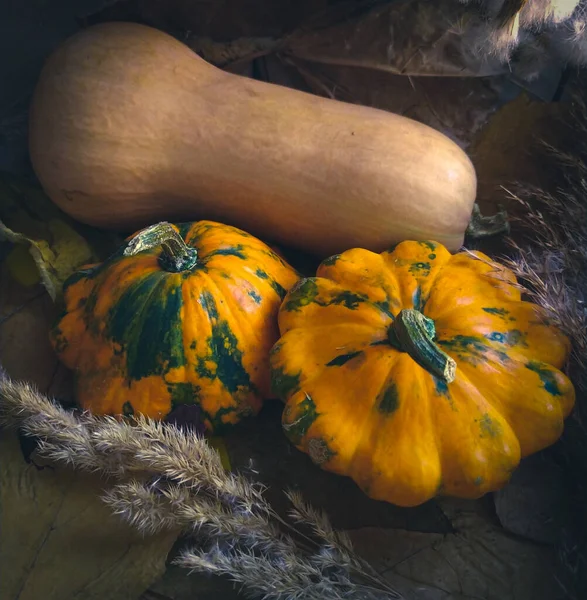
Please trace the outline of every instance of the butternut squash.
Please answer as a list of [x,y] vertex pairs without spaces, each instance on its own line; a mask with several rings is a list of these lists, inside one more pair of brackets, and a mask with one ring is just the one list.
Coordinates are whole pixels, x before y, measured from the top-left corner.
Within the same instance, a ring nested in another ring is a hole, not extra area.
[[49,197],[68,214],[87,224],[119,230],[136,229],[161,220],[212,219],[240,227],[267,239],[326,256],[356,246],[379,252],[400,241],[433,239],[454,251],[461,247],[476,195],[476,175],[470,159],[451,139],[424,124],[381,110],[338,101],[224,72],[203,60],[188,47],[164,32],[139,24],[117,22],[94,25],[70,37],[49,57],[39,78],[30,109],[30,155],[35,172]]

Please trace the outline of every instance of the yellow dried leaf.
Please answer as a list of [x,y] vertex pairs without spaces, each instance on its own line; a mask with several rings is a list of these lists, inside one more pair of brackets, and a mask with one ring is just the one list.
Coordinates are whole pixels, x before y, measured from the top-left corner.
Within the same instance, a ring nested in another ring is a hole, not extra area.
[[62,283],[73,271],[85,264],[102,260],[115,249],[122,240],[121,236],[108,232],[103,232],[78,223],[68,217],[38,188],[7,175],[1,175],[0,180],[0,241],[5,240],[27,249],[38,271],[38,280],[31,272],[31,262],[24,257],[21,249],[8,257],[8,266],[12,276],[25,285],[33,285],[40,280],[54,301],[60,296]]

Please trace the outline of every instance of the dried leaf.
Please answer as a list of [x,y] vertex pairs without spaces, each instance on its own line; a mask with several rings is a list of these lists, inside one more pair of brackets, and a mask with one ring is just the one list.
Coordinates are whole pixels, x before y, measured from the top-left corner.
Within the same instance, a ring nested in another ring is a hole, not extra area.
[[[174,532],[145,539],[113,515],[100,498],[108,482],[96,476],[82,475],[61,468],[55,470],[50,467],[37,468],[33,443],[24,444],[33,453],[25,459],[17,435],[3,430],[0,434],[0,566],[0,599],[5,600],[130,600],[136,598],[164,572],[166,558],[177,536]],[[48,341],[48,329],[55,315],[56,307],[40,284],[28,289],[11,278],[5,264],[0,265],[0,364],[12,378],[28,380],[55,397],[71,398],[71,378],[69,372],[59,364]]]
[[452,0],[442,0],[433,3],[426,0],[400,0],[383,4],[353,19],[347,19],[329,28],[297,32],[288,39],[286,53],[297,58],[324,64],[360,67],[398,75],[427,76],[485,77],[505,73],[508,69],[498,60],[473,55],[465,34],[469,29],[469,22],[473,20],[470,8]]
[[358,553],[365,558],[401,593],[409,599],[428,600],[544,600],[562,600],[564,596],[557,584],[553,572],[554,552],[551,548],[522,541],[513,537],[471,510],[456,515],[452,520],[456,533],[446,535],[399,530],[367,528],[348,532]]
[[273,51],[278,43],[274,38],[239,38],[235,40],[227,42],[217,42],[207,37],[202,37],[190,35],[183,41],[206,61],[221,68],[227,67],[229,64],[233,69],[236,64],[250,61]]
[[7,240],[13,244],[22,245],[26,248],[38,271],[38,281],[35,277],[30,260],[22,250],[15,250],[9,257],[7,265],[10,272],[17,280],[26,285],[33,285],[40,280],[54,301],[60,296],[62,283],[74,270],[84,264],[101,260],[114,250],[121,241],[120,237],[112,233],[102,232],[77,223],[65,215],[40,189],[4,174],[0,179],[0,241]]
[[59,363],[49,341],[48,331],[57,313],[57,308],[50,298],[46,290],[39,284],[29,287],[13,279],[5,262],[0,264],[0,364],[12,378],[26,380],[51,393],[64,397],[71,397],[71,379],[69,371]]
[[106,482],[98,477],[75,474],[62,468],[55,470],[49,467],[38,469],[34,462],[27,464],[22,455],[16,434],[4,432],[0,441],[1,468],[0,473],[0,528],[2,535],[0,554],[2,573],[0,580],[0,597],[7,600],[104,600],[131,600],[140,596],[164,571],[166,557],[176,537],[173,533],[144,538],[111,514],[100,498]]
[[554,544],[560,541],[562,528],[566,522],[569,509],[569,501],[566,496],[565,475],[560,467],[542,453],[526,458],[514,473],[508,485],[494,494],[496,512],[503,527],[515,534],[537,542]]

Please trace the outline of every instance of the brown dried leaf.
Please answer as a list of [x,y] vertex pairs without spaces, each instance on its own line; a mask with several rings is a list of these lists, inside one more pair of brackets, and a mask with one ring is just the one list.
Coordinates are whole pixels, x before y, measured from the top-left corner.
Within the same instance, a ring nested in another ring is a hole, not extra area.
[[71,396],[71,380],[70,373],[60,365],[50,345],[48,331],[58,311],[48,293],[41,284],[30,286],[21,284],[14,280],[6,263],[0,263],[0,364],[11,378],[26,380],[35,384],[42,390],[65,397]]
[[494,494],[496,512],[503,527],[513,533],[537,542],[554,544],[560,541],[562,528],[568,519],[569,500],[566,496],[568,492],[565,483],[565,475],[561,468],[544,453],[539,453],[525,459],[514,473],[508,485]]
[[406,599],[431,600],[547,600],[562,600],[564,596],[557,584],[553,573],[554,551],[550,548],[518,540],[471,510],[456,515],[453,519],[456,533],[446,535],[399,530],[367,528],[348,532],[358,553],[370,562]]
[[[166,557],[176,537],[176,531],[145,539],[113,515],[100,498],[108,482],[100,477],[47,467],[39,468],[23,456],[17,435],[3,430],[0,434],[0,566],[0,599],[5,600],[129,600],[136,598],[164,572]],[[0,264],[0,363],[11,377],[31,381],[42,390],[61,397],[71,396],[71,380],[67,371],[60,367],[48,341],[48,328],[55,315],[55,308],[47,293],[40,285],[30,288],[21,285],[11,278],[5,265]]]
[[472,20],[471,9],[453,0],[441,0],[433,3],[426,0],[400,0],[383,4],[353,19],[347,19],[327,29],[317,29],[295,33],[287,41],[286,53],[297,58],[324,64],[360,67],[398,75],[429,76],[484,77],[503,73],[508,71],[499,60],[482,59],[473,55],[465,35]]
[[34,463],[28,464],[22,455],[16,433],[3,433],[0,443],[2,466],[0,473],[0,528],[2,535],[0,554],[3,575],[0,579],[0,597],[7,600],[104,600],[130,600],[137,597],[164,572],[166,558],[176,535],[167,533],[146,539],[114,516],[99,498],[106,482],[98,477],[75,474],[64,469],[38,468]]

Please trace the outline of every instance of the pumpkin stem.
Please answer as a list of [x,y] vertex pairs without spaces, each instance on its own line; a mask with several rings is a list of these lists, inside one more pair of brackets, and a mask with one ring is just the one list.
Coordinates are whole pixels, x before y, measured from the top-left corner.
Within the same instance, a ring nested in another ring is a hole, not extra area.
[[434,341],[436,334],[434,322],[419,311],[414,309],[402,309],[389,329],[388,335],[390,343],[399,350],[408,353],[415,362],[432,374],[448,383],[454,382],[456,371],[456,362],[438,347]]
[[143,251],[152,249],[161,246],[163,250],[158,260],[164,270],[172,272],[180,272],[192,269],[196,265],[198,254],[196,249],[187,245],[178,232],[167,222],[160,222],[138,232],[129,242],[124,251],[124,256],[133,256]]
[[507,213],[503,207],[499,207],[499,212],[491,216],[484,216],[481,212],[479,205],[476,202],[473,207],[472,215],[465,234],[472,239],[479,239],[489,237],[500,234],[507,234],[511,231]]

